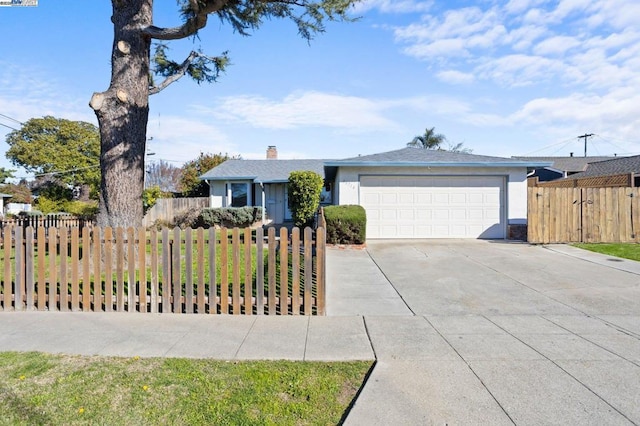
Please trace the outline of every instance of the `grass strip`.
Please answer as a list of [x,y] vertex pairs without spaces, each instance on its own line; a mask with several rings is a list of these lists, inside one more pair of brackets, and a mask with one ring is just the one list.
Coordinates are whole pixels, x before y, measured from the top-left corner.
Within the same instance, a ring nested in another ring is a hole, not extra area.
[[583,249],[611,256],[623,258],[631,260],[640,261],[640,244],[626,243],[601,243],[595,244],[577,243],[572,246]]
[[37,353],[0,352],[0,405],[0,425],[63,424],[125,424],[148,425],[164,424],[269,425],[330,425],[337,424],[359,389],[372,363],[364,362],[224,361],[195,359],[86,357]]

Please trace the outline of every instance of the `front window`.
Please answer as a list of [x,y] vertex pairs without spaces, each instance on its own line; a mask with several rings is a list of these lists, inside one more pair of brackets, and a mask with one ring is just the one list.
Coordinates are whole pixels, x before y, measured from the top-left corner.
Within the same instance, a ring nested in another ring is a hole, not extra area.
[[231,191],[231,207],[243,207],[248,205],[248,185],[245,183],[230,183]]

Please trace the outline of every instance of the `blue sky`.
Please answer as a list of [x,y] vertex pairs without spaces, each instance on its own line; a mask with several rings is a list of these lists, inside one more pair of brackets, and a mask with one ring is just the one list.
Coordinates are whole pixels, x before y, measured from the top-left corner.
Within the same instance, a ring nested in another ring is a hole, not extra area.
[[[635,0],[482,0],[469,1],[365,0],[355,7],[352,15],[362,17],[355,23],[332,23],[308,45],[289,22],[270,21],[250,37],[239,36],[213,18],[196,42],[190,39],[169,44],[178,62],[192,49],[201,47],[212,56],[228,49],[232,64],[217,83],[199,85],[184,79],[150,98],[149,149],[157,154],[150,158],[170,160],[177,165],[196,157],[199,152],[225,152],[249,158],[264,158],[267,145],[277,145],[281,158],[345,158],[401,148],[428,126],[446,135],[452,145],[462,143],[476,154],[504,156],[521,155],[582,155],[584,147],[578,136],[589,132],[596,135],[589,140],[589,155],[640,155],[640,4]],[[20,121],[48,115],[97,123],[88,103],[93,92],[105,90],[109,85],[111,37],[110,0],[40,0],[38,7],[0,8],[0,113]],[[175,1],[156,1],[154,21],[159,27],[179,24]],[[6,151],[5,134],[19,124],[0,115],[0,154]],[[1,154],[0,166],[11,166]]]

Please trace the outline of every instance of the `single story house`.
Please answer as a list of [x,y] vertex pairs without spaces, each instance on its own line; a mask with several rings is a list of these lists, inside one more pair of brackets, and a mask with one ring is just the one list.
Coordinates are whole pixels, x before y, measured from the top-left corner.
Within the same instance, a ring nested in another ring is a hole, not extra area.
[[535,157],[529,157],[517,156],[511,157],[515,160],[538,163],[542,162],[551,163],[551,166],[541,167],[531,167],[529,170],[529,177],[537,177],[539,182],[545,182],[568,177],[575,174],[580,173],[586,170],[589,163],[602,161],[615,158],[616,157],[600,156],[576,157],[572,153],[569,157],[559,156]]
[[289,173],[295,170],[312,170],[322,175],[326,183],[322,203],[339,205],[354,204],[363,205],[367,214],[367,238],[506,238],[509,234],[509,227],[521,227],[527,223],[527,168],[550,166],[549,162],[536,162],[408,147],[394,151],[339,160],[228,160],[201,176],[210,186],[210,207],[218,207],[252,205],[266,207],[266,216],[276,224],[290,219],[286,196],[286,185]]

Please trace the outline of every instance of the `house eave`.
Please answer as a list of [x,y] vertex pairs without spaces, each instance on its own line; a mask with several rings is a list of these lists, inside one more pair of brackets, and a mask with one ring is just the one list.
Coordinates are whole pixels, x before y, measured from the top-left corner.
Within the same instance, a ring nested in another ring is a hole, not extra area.
[[199,179],[203,181],[248,181],[246,180],[255,181],[258,177],[254,175],[255,176],[219,176],[213,177],[201,176]]
[[516,167],[547,167],[552,165],[552,163],[546,162],[385,162],[373,161],[369,162],[353,161],[337,161],[333,162],[326,162],[324,166],[331,167],[342,167],[346,166],[351,167],[488,167],[493,168]]

